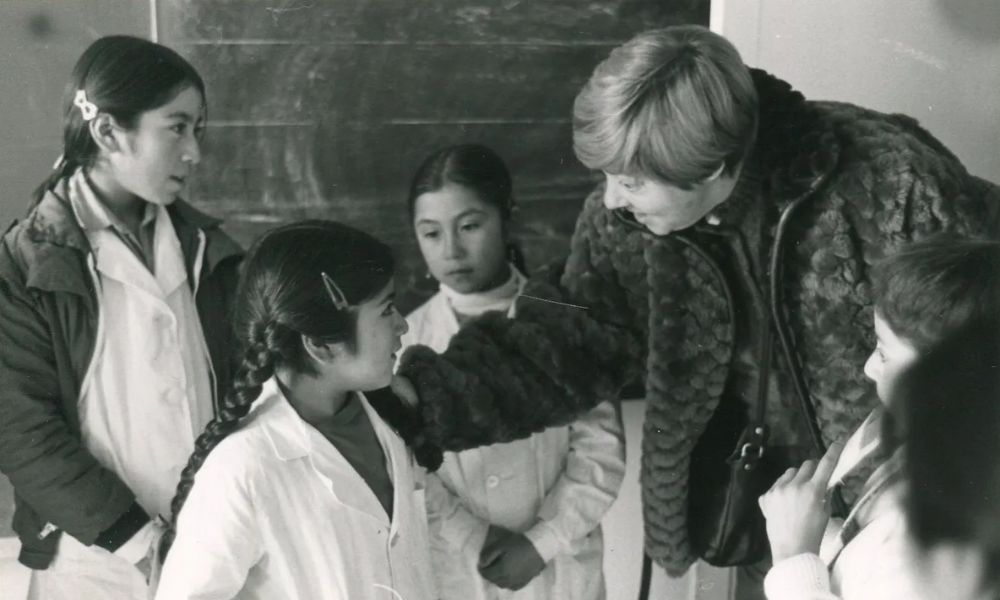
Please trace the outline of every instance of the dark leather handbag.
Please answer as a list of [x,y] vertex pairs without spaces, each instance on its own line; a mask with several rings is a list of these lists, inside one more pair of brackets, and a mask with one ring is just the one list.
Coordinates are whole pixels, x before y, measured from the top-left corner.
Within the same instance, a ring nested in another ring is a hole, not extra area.
[[792,212],[809,195],[805,195],[783,211],[770,260],[770,310],[766,310],[764,300],[758,294],[755,301],[760,309],[761,338],[758,356],[760,368],[756,397],[746,404],[738,396],[724,395],[692,452],[689,482],[688,532],[693,551],[711,565],[732,566],[753,564],[765,558],[769,550],[764,517],[758,505],[758,498],[769,489],[784,470],[792,465],[769,450],[765,412],[769,379],[773,357],[772,326],[777,333],[782,354],[789,369],[806,427],[814,447],[821,455],[825,450],[811,400],[784,316],[780,313],[783,258],[781,239]]
[[[777,463],[767,451],[768,429],[764,421],[770,360],[764,359],[757,394],[748,411],[738,396],[724,396],[692,453],[689,486],[688,532],[693,551],[711,565],[732,566],[756,563],[766,557],[769,551],[764,518],[758,506],[758,498],[768,490],[786,466]],[[770,357],[770,334],[765,334],[761,356]]]

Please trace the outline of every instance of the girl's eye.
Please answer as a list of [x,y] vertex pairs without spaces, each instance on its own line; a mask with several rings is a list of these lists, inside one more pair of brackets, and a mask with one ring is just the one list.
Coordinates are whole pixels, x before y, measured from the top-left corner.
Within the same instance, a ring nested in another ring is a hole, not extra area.
[[393,302],[389,302],[386,306],[382,313],[382,316],[391,316],[397,310]]
[[422,239],[423,238],[428,239],[435,239],[439,236],[439,232],[437,231],[426,231],[421,234]]
[[467,222],[460,227],[464,231],[472,231],[476,230],[480,228],[480,222]]
[[179,135],[183,135],[187,128],[187,123],[181,122],[182,123],[177,123],[171,126],[170,125],[170,129]]

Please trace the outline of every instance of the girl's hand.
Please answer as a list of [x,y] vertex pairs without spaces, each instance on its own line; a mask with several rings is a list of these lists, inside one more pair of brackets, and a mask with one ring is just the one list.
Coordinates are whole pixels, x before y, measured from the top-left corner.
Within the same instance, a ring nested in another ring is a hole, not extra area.
[[390,385],[392,390],[405,404],[412,408],[419,405],[419,397],[411,381],[405,377],[400,375],[393,375]]
[[527,537],[519,533],[511,533],[504,536],[497,536],[497,542],[490,544],[485,544],[479,560],[479,572],[485,579],[502,588],[512,590],[520,590],[545,569],[545,563]]
[[819,462],[811,460],[805,461],[800,468],[791,468],[778,479],[769,491],[760,497],[759,504],[766,519],[766,527],[774,562],[805,553],[818,554],[824,533],[830,517],[830,507],[827,501],[827,487],[844,445],[841,440],[831,445]]

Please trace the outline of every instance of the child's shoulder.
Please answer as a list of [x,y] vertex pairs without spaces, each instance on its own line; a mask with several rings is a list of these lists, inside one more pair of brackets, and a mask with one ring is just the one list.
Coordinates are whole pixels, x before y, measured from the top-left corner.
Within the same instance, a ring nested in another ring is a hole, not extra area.
[[255,405],[241,423],[238,429],[227,436],[210,452],[201,470],[216,474],[223,472],[241,477],[248,476],[273,462],[275,456],[265,428],[266,417],[262,415],[270,408],[267,401]]

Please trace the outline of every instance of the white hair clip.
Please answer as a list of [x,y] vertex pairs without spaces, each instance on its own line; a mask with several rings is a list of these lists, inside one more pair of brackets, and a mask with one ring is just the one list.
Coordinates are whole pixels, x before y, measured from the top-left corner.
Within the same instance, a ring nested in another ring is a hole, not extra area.
[[335,307],[341,311],[347,310],[350,306],[345,294],[343,292],[333,279],[324,272],[321,272],[321,276],[325,287]]
[[89,121],[96,117],[98,110],[97,106],[88,100],[86,93],[83,89],[78,89],[74,99],[74,105],[80,109],[84,122]]

